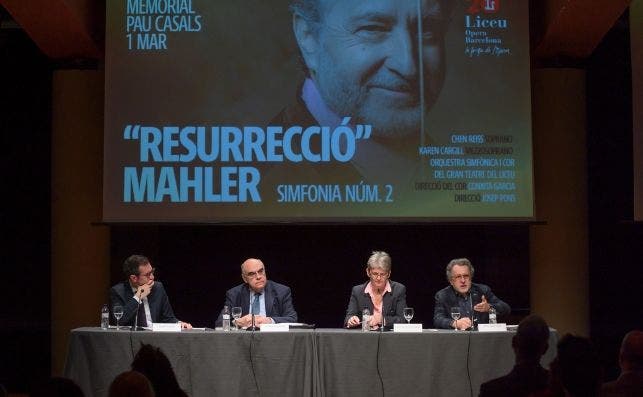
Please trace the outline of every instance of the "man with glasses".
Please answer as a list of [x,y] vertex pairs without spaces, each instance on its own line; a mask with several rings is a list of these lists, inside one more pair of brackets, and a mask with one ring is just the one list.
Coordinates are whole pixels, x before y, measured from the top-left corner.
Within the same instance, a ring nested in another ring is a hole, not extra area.
[[369,321],[369,326],[373,329],[383,325],[405,322],[403,315],[403,310],[406,306],[406,288],[403,284],[390,280],[391,268],[391,257],[385,251],[373,251],[367,262],[366,273],[369,281],[353,287],[344,321],[345,328],[353,328],[361,325],[361,312],[366,307],[372,315]]
[[153,322],[162,323],[173,323],[180,322],[182,328],[191,329],[191,324],[179,321],[174,314],[165,290],[161,282],[155,281],[154,270],[148,258],[141,255],[132,255],[124,261],[123,270],[126,280],[110,288],[110,297],[112,312],[115,306],[121,306],[123,310],[123,316],[119,321],[119,325],[133,325],[136,318],[137,326],[151,327]]
[[[249,258],[241,264],[241,275],[243,283],[227,291],[224,305],[231,309],[235,307],[241,307],[242,315],[239,319],[235,320],[236,326],[246,328],[252,325],[252,315],[254,314],[255,326],[267,323],[292,323],[297,322],[297,314],[294,308],[290,287],[268,280],[264,264],[260,259]],[[222,325],[222,312],[216,321],[217,327]]]
[[[465,258],[451,260],[446,268],[446,276],[450,286],[444,288],[435,294],[435,301],[433,322],[436,328],[465,330],[475,328],[476,323],[488,323],[490,307],[494,308],[498,316],[504,316],[509,314],[511,310],[509,305],[496,297],[488,286],[483,284],[473,283],[474,268],[469,260]],[[451,308],[459,308],[460,318],[455,321],[451,316]]]

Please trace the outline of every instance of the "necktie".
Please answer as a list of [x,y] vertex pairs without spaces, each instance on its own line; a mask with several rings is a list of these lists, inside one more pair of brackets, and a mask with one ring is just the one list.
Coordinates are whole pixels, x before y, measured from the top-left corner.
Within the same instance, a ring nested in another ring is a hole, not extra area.
[[254,298],[252,304],[252,314],[258,315],[260,312],[260,302],[259,298],[261,294],[259,293],[255,293]]
[[147,327],[147,321],[145,311],[145,306],[144,302],[141,302],[138,308],[138,313],[137,324],[135,325],[142,327]]

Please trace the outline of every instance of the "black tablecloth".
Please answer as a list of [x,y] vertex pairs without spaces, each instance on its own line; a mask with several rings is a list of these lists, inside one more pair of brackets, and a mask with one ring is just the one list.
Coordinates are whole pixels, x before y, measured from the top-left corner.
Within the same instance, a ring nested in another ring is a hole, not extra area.
[[[163,333],[104,330],[97,328],[82,328],[72,330],[64,374],[78,383],[87,396],[106,397],[110,382],[120,373],[128,369],[141,342],[160,347],[169,358],[181,387],[192,397],[235,396],[376,396],[477,396],[480,384],[510,371],[514,362],[511,339],[515,332],[465,332],[425,330],[421,333],[367,332],[336,329],[294,330],[284,333],[253,332],[191,331]],[[541,361],[547,367],[554,358],[557,334],[552,330],[549,349]]]

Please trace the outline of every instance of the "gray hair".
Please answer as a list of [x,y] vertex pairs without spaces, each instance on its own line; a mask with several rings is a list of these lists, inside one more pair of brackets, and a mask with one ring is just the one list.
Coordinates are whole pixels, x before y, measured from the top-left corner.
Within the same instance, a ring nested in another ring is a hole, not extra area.
[[[321,0],[291,0],[289,8],[292,13],[299,15],[309,22],[321,22]],[[452,0],[436,0],[440,5],[441,12],[445,17],[450,19],[453,11],[454,5]]]
[[[322,2],[322,0],[291,0],[290,2],[289,9],[292,14],[300,17],[308,23],[313,34],[317,36],[322,23],[322,17],[324,13]],[[441,12],[447,20],[451,20],[453,9],[454,9],[452,0],[436,0],[440,5]],[[308,68],[300,47],[298,44],[298,61],[302,70],[307,77],[311,77],[311,72]]]
[[[321,5],[319,4],[320,0],[291,0],[289,8],[293,16],[298,16],[306,21],[314,35],[317,36],[321,25],[321,10],[320,12]],[[308,77],[311,77],[311,72],[308,67],[304,58],[299,42],[297,46],[298,54],[298,62],[302,72]]]
[[289,8],[292,13],[299,15],[305,19],[310,22],[320,22],[321,17],[319,0],[292,0]]
[[367,262],[367,266],[369,269],[380,268],[386,272],[390,272],[392,264],[391,258],[389,254],[383,251],[373,251]]
[[471,278],[473,279],[474,273],[474,269],[470,261],[466,258],[456,258],[458,259],[453,259],[450,261],[446,267],[446,276],[448,281],[451,281],[451,278],[452,270],[455,265],[462,266],[467,266],[469,269]]

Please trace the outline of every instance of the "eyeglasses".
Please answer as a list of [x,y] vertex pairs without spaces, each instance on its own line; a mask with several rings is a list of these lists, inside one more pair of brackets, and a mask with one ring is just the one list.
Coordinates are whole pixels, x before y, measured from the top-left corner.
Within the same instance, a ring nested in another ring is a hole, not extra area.
[[452,280],[456,281],[454,280],[462,279],[463,281],[467,281],[472,277],[468,274],[463,274],[461,275],[454,276],[453,275]]
[[153,269],[149,272],[145,274],[139,274],[139,277],[146,277],[150,278],[152,275],[153,277],[156,270],[155,268],[151,268]]
[[369,273],[372,278],[385,278],[389,276],[389,273],[381,273],[371,272],[373,271],[369,272]]
[[265,270],[264,268],[260,268],[259,270],[251,272],[246,273],[245,276],[249,278],[252,278],[264,276]]

